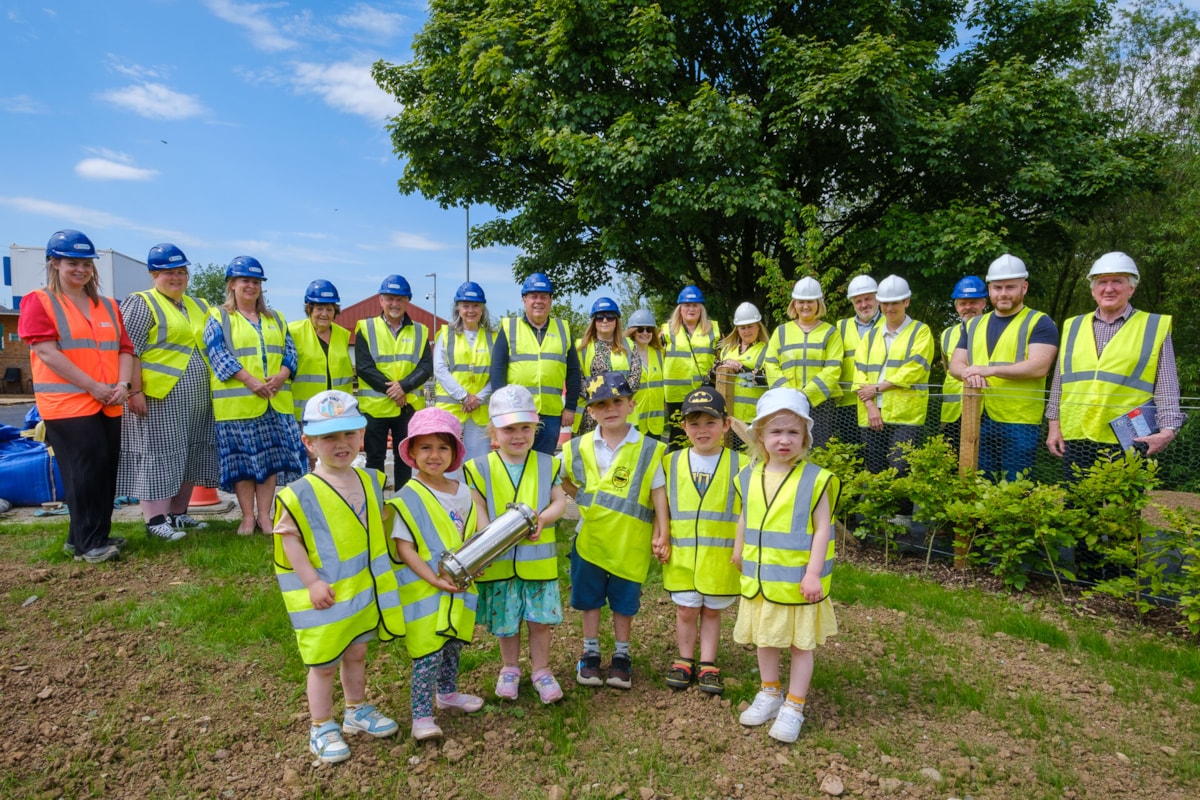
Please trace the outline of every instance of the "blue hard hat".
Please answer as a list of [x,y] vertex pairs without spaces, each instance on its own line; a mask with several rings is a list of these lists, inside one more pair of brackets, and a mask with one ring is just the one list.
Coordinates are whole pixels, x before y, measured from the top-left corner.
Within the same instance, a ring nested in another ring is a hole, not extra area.
[[960,279],[955,285],[952,292],[952,299],[986,299],[988,296],[988,291],[985,283],[981,278],[974,276],[967,276]]
[[55,232],[49,239],[46,249],[46,260],[56,257],[60,258],[93,259],[97,258],[95,247],[89,238],[81,232],[67,229]]
[[613,313],[620,317],[620,309],[616,302],[610,298],[606,297],[602,297],[595,301],[591,309],[591,317],[601,313]]
[[474,282],[468,281],[461,284],[456,291],[453,300],[455,303],[460,302],[465,302],[486,303],[486,299],[485,294],[481,286]]
[[378,293],[381,295],[393,295],[412,298],[412,292],[408,282],[402,275],[394,274],[386,277],[382,282]]
[[699,288],[693,285],[685,286],[679,294],[677,300],[677,304],[692,303],[704,304],[705,300],[703,295]]
[[162,243],[154,246],[150,249],[147,259],[148,271],[158,271],[190,266],[190,262],[180,248],[173,244],[167,243]]
[[310,283],[306,291],[304,299],[304,303],[325,304],[340,304],[340,297],[336,288],[330,281],[322,279],[317,279]]
[[262,267],[258,260],[253,257],[247,256],[237,256],[230,262],[225,271],[225,277],[227,281],[234,278],[241,277],[253,278],[265,281],[265,275]]
[[611,371],[590,377],[585,387],[587,405],[618,397],[632,397],[634,393],[628,383],[624,373],[617,371]]
[[533,273],[526,278],[522,284],[521,295],[537,292],[550,294],[554,294],[554,287],[549,277],[542,273]]

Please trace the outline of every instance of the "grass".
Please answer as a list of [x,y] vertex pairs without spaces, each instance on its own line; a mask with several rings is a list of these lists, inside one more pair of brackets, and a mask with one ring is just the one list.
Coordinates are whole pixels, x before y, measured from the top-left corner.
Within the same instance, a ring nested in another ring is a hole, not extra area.
[[[935,789],[942,796],[1057,797],[1086,783],[1095,769],[1080,765],[1078,749],[1104,754],[1141,746],[1133,766],[1177,788],[1181,797],[1200,793],[1200,721],[1200,653],[1194,644],[1093,618],[1038,600],[1033,607],[1011,596],[943,587],[932,580],[864,569],[842,560],[834,577],[842,633],[819,652],[811,695],[816,711],[803,733],[802,749],[765,751],[789,754],[789,766],[774,764],[743,797],[796,785],[815,795],[813,771],[834,754],[855,774],[895,776],[932,790],[918,773],[923,760],[940,765],[949,782]],[[136,658],[146,671],[128,678],[117,696],[91,698],[74,710],[99,746],[85,756],[60,745],[41,754],[70,796],[109,796],[120,779],[101,760],[104,746],[118,748],[125,761],[160,749],[171,727],[194,727],[196,718],[217,705],[246,709],[243,732],[295,762],[295,714],[305,711],[304,676],[271,569],[271,554],[263,538],[237,537],[228,522],[174,544],[147,541],[136,523],[115,530],[130,539],[128,562],[85,568],[92,600],[79,611],[45,611],[45,623],[72,636],[100,634],[91,646],[112,659],[116,642],[136,633]],[[755,653],[732,643],[733,613],[725,615],[721,657],[730,709],[713,715],[713,705],[683,706],[662,686],[661,669],[674,653],[673,608],[663,602],[657,569],[647,584],[634,636],[635,679],[650,688],[640,706],[615,705],[617,696],[568,689],[562,703],[542,708],[526,681],[518,705],[488,702],[475,728],[498,733],[496,741],[483,739],[461,762],[433,759],[417,786],[427,796],[478,797],[473,785],[480,769],[496,774],[510,797],[544,797],[549,782],[567,787],[573,798],[636,796],[641,785],[678,797],[729,796],[728,765],[742,764],[753,773],[735,711],[758,690]],[[0,560],[12,565],[1,593],[9,610],[0,622],[12,665],[34,651],[46,629],[22,624],[17,610],[28,596],[75,590],[75,580],[37,581],[32,571],[72,569],[61,552],[62,521],[0,525]],[[211,774],[211,751],[244,741],[226,729],[206,739],[182,741],[170,764],[159,766],[160,786],[139,791],[148,796],[212,796],[221,793],[193,786],[198,774]],[[404,767],[322,772],[302,787],[304,798],[415,792]],[[402,644],[371,645],[367,690],[396,713],[404,709],[410,665]],[[463,655],[461,672],[488,693],[500,660],[497,643],[481,630]],[[9,769],[0,774],[0,796],[43,796],[43,771]],[[570,615],[553,644],[559,664],[573,662],[579,635],[578,616]],[[1071,694],[1052,681],[1028,678],[1023,669],[1052,669],[1057,682],[1113,686],[1112,693]],[[192,697],[167,710],[154,702],[176,683],[185,683]],[[153,591],[122,591],[148,567],[156,570]],[[1088,727],[1099,703],[1114,721],[1109,727]],[[969,776],[954,777],[945,764],[972,759]],[[429,753],[401,740],[404,758],[430,759]],[[600,629],[606,653],[612,644],[607,614]],[[1176,759],[1160,753],[1160,744],[1178,748]],[[905,764],[903,769],[880,761],[885,755]]]

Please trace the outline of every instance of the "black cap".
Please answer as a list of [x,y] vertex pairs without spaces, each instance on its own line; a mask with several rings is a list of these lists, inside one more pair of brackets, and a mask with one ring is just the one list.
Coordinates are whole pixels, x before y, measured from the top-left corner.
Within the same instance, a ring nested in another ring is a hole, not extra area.
[[590,378],[585,388],[588,405],[617,397],[632,397],[633,393],[623,372],[610,371]]
[[685,397],[681,409],[681,414],[684,418],[693,413],[704,413],[722,420],[726,415],[726,406],[723,396],[713,388],[708,386],[703,386],[692,391]]

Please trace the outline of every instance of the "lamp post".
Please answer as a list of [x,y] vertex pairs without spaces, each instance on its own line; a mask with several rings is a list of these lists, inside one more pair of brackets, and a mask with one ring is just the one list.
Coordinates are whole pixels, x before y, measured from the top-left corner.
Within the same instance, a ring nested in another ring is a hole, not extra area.
[[[438,317],[437,310],[438,306],[437,301],[437,273],[427,273],[425,276],[433,278],[434,286],[432,294],[433,304],[433,318],[431,340],[436,342]],[[427,300],[431,297],[427,292],[426,298]]]
[[469,204],[467,204],[465,208],[466,212],[466,281],[470,282],[470,250],[471,250],[469,238],[470,228]]

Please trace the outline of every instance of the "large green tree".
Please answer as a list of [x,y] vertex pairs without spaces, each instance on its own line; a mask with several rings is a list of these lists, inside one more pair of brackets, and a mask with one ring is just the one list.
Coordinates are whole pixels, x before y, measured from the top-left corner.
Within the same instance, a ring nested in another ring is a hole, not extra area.
[[735,0],[657,4],[619,0],[432,0],[428,23],[415,39],[410,64],[375,64],[374,78],[404,106],[390,126],[396,152],[405,162],[400,191],[421,193],[447,206],[486,203],[502,213],[472,230],[473,244],[518,246],[517,275],[540,269],[576,292],[592,289],[621,272],[640,276],[651,290],[670,297],[686,282],[702,287],[720,315],[745,298],[764,303],[774,285],[810,271],[834,289],[859,268],[900,272],[927,294],[941,296],[961,273],[981,271],[997,252],[1070,251],[1067,226],[1113,195],[1148,181],[1155,137],[1114,137],[1107,115],[1085,110],[1062,69],[1109,17],[1106,0],[974,0],[852,0],[794,3]]

